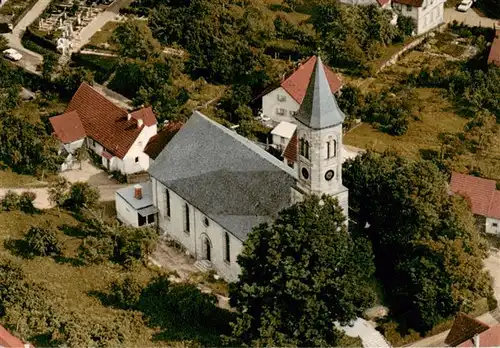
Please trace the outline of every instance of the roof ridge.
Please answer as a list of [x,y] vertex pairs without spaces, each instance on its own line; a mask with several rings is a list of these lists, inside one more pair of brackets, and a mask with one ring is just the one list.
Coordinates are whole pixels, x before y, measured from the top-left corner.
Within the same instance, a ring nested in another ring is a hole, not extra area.
[[287,166],[269,153],[261,148],[253,142],[248,139],[244,137],[213,120],[197,110],[195,110],[192,114],[206,120],[213,125],[232,137],[234,139],[238,141],[243,145],[257,154],[262,158],[268,161],[269,163],[295,177],[295,172],[292,171],[290,167]]
[[129,113],[127,109],[122,108],[114,103],[109,99],[92,86],[86,82],[84,82],[86,81],[82,82],[80,86],[75,93],[72,98],[73,99],[74,97],[82,87],[89,88],[94,92],[102,99],[104,100],[115,108],[127,114]]

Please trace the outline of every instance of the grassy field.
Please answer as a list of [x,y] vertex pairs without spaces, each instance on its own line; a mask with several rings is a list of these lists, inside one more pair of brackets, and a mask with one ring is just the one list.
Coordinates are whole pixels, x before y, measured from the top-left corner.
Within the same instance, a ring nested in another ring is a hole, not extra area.
[[[100,265],[80,266],[77,257],[78,250],[81,240],[76,227],[78,222],[74,217],[63,211],[59,212],[54,209],[32,215],[28,215],[20,212],[0,212],[0,256],[11,258],[20,265],[28,279],[42,285],[49,291],[56,306],[81,317],[85,317],[91,322],[106,324],[115,323],[124,328],[125,336],[124,346],[131,347],[146,347],[157,346],[180,347],[195,346],[206,341],[209,334],[211,340],[218,339],[213,332],[208,332],[195,331],[187,325],[182,325],[171,322],[171,328],[150,326],[140,312],[130,310],[126,311],[103,304],[101,294],[107,293],[110,283],[127,276],[131,276],[142,284],[146,284],[154,275],[158,274],[157,269],[138,265],[129,270],[117,264],[109,262]],[[13,241],[21,239],[30,226],[36,225],[41,226],[46,224],[58,229],[58,238],[63,246],[63,252],[61,256],[53,257],[36,257],[31,259],[23,258],[11,247]],[[212,282],[212,287],[218,288],[220,293],[227,293],[227,289],[223,285]],[[35,345],[39,342],[30,338]]]
[[0,188],[28,187],[32,188],[43,187],[48,185],[48,183],[44,181],[41,181],[32,176],[28,175],[24,175],[15,173],[11,171],[7,170],[8,171],[0,171]]
[[[408,132],[401,136],[391,136],[380,131],[368,124],[364,123],[350,131],[344,138],[346,144],[379,152],[389,149],[393,150],[409,158],[415,159],[420,158],[420,149],[440,150],[438,135],[443,132],[454,133],[461,133],[468,119],[461,116],[455,106],[446,96],[446,91],[441,89],[423,88],[415,88],[418,98],[417,108],[414,112],[420,120],[411,120]],[[445,61],[443,57],[433,56],[414,50],[402,58],[393,66],[386,69],[373,78],[361,79],[350,78],[345,76],[344,81],[360,87],[363,92],[374,92],[400,84],[408,74],[417,72],[426,67],[433,68]],[[484,177],[500,180],[500,133],[493,137],[492,142],[486,151],[482,153],[474,153],[468,152],[457,157],[451,164],[451,169],[466,173],[473,167],[478,168]],[[436,47],[431,48],[433,52],[442,47],[445,51],[448,44],[445,35],[441,35],[437,38]]]
[[117,51],[117,46],[113,43],[111,39],[113,32],[120,23],[111,21],[105,24],[103,28],[95,33],[91,38],[87,46],[94,48],[104,48],[104,45],[106,44],[110,45],[105,50],[112,51]]

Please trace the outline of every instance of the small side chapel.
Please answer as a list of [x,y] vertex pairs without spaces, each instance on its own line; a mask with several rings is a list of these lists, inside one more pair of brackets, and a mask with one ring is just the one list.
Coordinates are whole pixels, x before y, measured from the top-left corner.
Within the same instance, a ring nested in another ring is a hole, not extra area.
[[162,151],[149,169],[153,194],[153,203],[158,210],[158,223],[161,233],[173,238],[185,247],[187,252],[197,259],[198,268],[213,269],[228,281],[235,281],[240,273],[237,257],[253,227],[265,222],[272,223],[280,211],[301,200],[304,194],[327,194],[337,197],[346,217],[348,213],[348,189],[342,185],[342,126],[345,116],[340,109],[328,83],[323,63],[318,56],[302,105],[294,117],[297,128],[297,165],[294,170],[254,143],[196,111]]

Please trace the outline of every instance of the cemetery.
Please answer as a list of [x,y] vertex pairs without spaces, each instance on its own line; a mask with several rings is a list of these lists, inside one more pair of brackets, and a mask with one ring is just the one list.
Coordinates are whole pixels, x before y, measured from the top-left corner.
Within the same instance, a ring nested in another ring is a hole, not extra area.
[[112,0],[54,0],[46,10],[29,28],[32,33],[49,41],[55,46],[58,52],[64,55],[68,55],[72,52],[72,48],[77,45],[80,38],[80,34],[83,29],[92,22],[95,17],[105,10]]

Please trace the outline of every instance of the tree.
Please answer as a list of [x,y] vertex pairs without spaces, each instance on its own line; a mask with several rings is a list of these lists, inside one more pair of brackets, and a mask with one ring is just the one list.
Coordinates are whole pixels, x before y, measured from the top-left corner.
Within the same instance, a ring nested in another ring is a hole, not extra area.
[[58,59],[56,55],[52,53],[49,53],[43,56],[43,62],[41,68],[42,74],[42,78],[47,81],[50,82],[52,79],[52,74],[53,74],[58,63]]
[[7,39],[3,36],[1,36],[0,39],[0,49],[2,52],[9,47],[9,43]]
[[58,207],[63,207],[65,202],[68,197],[68,192],[70,185],[66,178],[58,175],[57,179],[50,184],[48,190],[48,197],[50,202]]
[[162,50],[160,44],[153,36],[151,31],[147,25],[139,21],[131,21],[129,20],[119,25],[115,30],[112,38],[119,46],[119,51],[121,56],[146,60],[151,56],[156,56],[160,55]]
[[80,170],[82,167],[82,162],[88,160],[90,157],[89,151],[87,147],[83,145],[75,150],[75,157],[79,164]]
[[350,218],[355,221],[357,226],[366,226],[363,232],[372,242],[376,263],[376,273],[381,282],[393,316],[406,326],[424,332],[443,320],[451,318],[458,310],[470,311],[479,297],[493,299],[491,278],[483,269],[482,260],[487,254],[487,247],[476,228],[474,218],[462,197],[449,195],[446,176],[430,161],[409,161],[393,153],[377,154],[370,152],[345,163],[343,169],[343,182],[350,190],[349,194]]
[[82,240],[82,242],[78,250],[79,252],[79,258],[86,264],[99,264],[111,259],[113,257],[114,247],[114,243],[112,239],[107,236],[99,238],[92,236],[88,236]]
[[55,255],[60,254],[61,250],[60,245],[55,230],[48,226],[44,227],[32,226],[25,235],[25,239],[26,245],[30,254],[40,256]]
[[115,260],[120,262],[125,263],[135,260],[146,261],[148,256],[153,252],[158,239],[158,235],[156,231],[150,228],[138,228],[127,226],[119,226],[115,231],[115,241],[116,245],[115,250]]
[[354,235],[348,234],[343,213],[336,199],[328,196],[318,197],[312,196],[281,212],[273,225],[263,224],[255,228],[250,234],[238,259],[242,271],[237,283],[231,284],[230,293],[231,305],[239,312],[231,334],[236,340],[250,346],[338,346],[343,334],[333,326],[336,321],[344,323],[353,319],[372,303],[374,296],[369,283],[374,269],[368,242],[358,243]]
[[58,87],[59,91],[63,96],[68,98],[72,97],[77,90],[80,86],[82,82],[86,82],[92,84],[94,80],[92,72],[82,67],[72,68],[65,67],[58,76],[55,82]]
[[303,0],[284,0],[284,3],[288,6],[289,6],[292,11],[295,11],[296,6],[299,6],[303,4]]
[[70,186],[68,199],[65,201],[65,205],[71,210],[75,211],[79,211],[85,208],[89,209],[95,207],[99,201],[100,195],[98,189],[90,186],[87,182],[75,182]]

